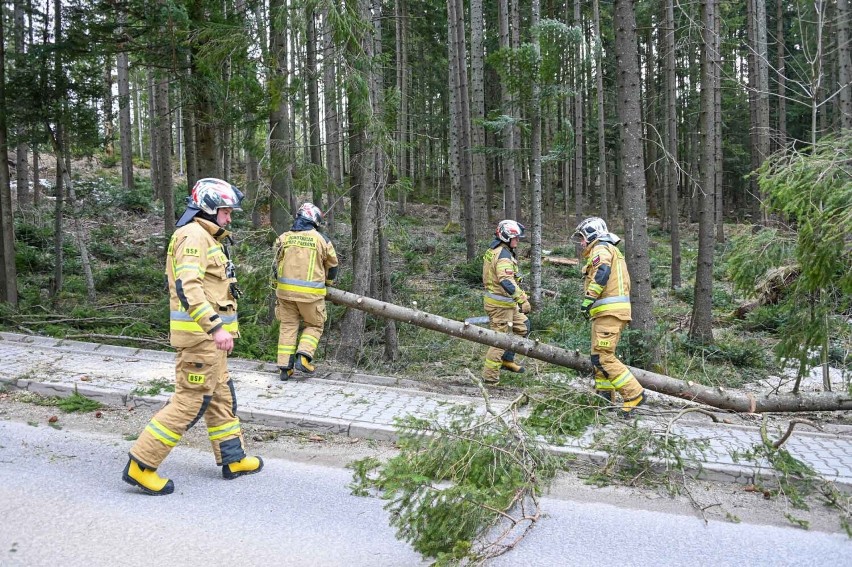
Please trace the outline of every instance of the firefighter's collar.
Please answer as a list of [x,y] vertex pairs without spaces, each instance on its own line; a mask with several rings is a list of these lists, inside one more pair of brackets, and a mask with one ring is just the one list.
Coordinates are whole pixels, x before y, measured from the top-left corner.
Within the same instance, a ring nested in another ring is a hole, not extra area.
[[222,240],[230,235],[229,231],[213,222],[196,217],[194,221],[202,227],[212,236],[217,240]]

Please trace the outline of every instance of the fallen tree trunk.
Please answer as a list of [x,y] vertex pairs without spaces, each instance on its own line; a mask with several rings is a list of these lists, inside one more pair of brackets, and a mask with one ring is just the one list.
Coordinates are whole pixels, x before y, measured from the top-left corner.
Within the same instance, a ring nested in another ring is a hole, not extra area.
[[[534,340],[497,332],[425,312],[388,303],[329,287],[326,298],[334,303],[361,310],[376,316],[393,319],[475,342],[508,350],[556,365],[570,368],[592,375],[592,366],[588,355],[570,351]],[[631,371],[645,388],[660,393],[704,404],[724,410],[749,413],[778,412],[829,411],[852,410],[852,394],[827,392],[808,395],[790,394],[764,395],[756,396],[747,393],[716,387],[710,387],[631,367]]]

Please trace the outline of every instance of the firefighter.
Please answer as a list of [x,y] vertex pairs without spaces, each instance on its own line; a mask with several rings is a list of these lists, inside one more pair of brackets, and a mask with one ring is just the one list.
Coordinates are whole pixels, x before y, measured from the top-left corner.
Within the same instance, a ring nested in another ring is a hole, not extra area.
[[586,319],[591,319],[591,359],[594,369],[596,393],[611,403],[615,402],[614,395],[617,391],[622,399],[620,413],[622,417],[630,417],[633,410],[645,402],[644,389],[628,368],[614,355],[622,332],[631,319],[630,288],[631,283],[623,253],[617,247],[621,240],[618,236],[609,232],[605,222],[599,217],[589,217],[581,222],[574,231],[573,240],[583,247],[584,295],[580,310]]
[[[315,370],[313,360],[327,317],[325,305],[326,286],[333,285],[338,273],[338,261],[334,247],[329,238],[317,230],[324,220],[321,210],[311,203],[306,202],[299,208],[292,228],[278,237],[275,244],[276,312],[276,317],[280,322],[277,358],[281,380],[287,381],[296,370],[312,374]],[[303,329],[299,335],[299,323],[303,321]]]
[[157,468],[189,429],[203,416],[216,461],[226,480],[258,472],[264,467],[261,457],[246,456],[240,421],[236,415],[237,403],[234,386],[227,368],[227,358],[239,334],[237,318],[237,299],[239,295],[234,267],[229,254],[230,234],[225,227],[230,223],[232,211],[241,210],[242,193],[228,182],[218,179],[206,178],[198,181],[187,199],[187,206],[169,243],[166,262],[166,273],[170,296],[170,343],[177,350],[175,390],[167,405],[155,414],[131,448],[128,463],[123,472],[123,480],[151,495],[165,495],[175,491],[172,480],[158,476]]
[[[489,319],[490,329],[500,333],[510,332],[523,337],[529,333],[530,323],[526,315],[532,310],[527,295],[519,286],[520,277],[516,252],[519,239],[524,236],[525,226],[513,220],[502,220],[498,224],[494,238],[483,258],[484,307]],[[482,373],[483,381],[488,384],[499,384],[499,374],[501,369],[516,373],[525,373],[525,368],[514,361],[515,353],[490,346],[486,354]]]

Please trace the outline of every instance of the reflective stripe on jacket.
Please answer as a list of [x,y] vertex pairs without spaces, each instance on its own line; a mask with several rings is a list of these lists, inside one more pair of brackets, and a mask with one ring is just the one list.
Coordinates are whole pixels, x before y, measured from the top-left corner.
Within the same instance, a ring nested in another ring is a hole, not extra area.
[[239,334],[236,299],[232,296],[230,284],[236,283],[236,278],[227,276],[229,260],[222,242],[229,235],[228,231],[207,220],[196,218],[189,223],[177,229],[169,242],[166,266],[170,297],[170,342],[176,349],[194,346],[204,340],[212,340],[212,333],[222,326],[237,338]]
[[314,229],[301,231],[289,231],[280,235],[275,242],[276,297],[299,302],[313,302],[326,296],[326,281],[331,268],[338,266],[338,260],[332,243],[326,236]]
[[[498,246],[488,249],[483,256],[483,270],[482,279],[485,290],[484,299],[484,304],[507,308],[512,308],[526,300],[527,296],[520,287],[516,279],[519,273],[517,259],[507,244],[501,242]],[[508,283],[510,288],[514,289],[514,295],[509,295],[505,287],[500,283],[504,281]]]
[[[621,320],[631,321],[630,291],[631,283],[623,253],[616,246],[608,242],[596,241],[587,247],[583,254],[586,261],[583,270],[585,296],[595,299],[589,312],[592,318],[604,315],[614,316]],[[608,266],[610,270],[608,281],[602,286],[596,282],[595,277],[599,269],[604,266]]]

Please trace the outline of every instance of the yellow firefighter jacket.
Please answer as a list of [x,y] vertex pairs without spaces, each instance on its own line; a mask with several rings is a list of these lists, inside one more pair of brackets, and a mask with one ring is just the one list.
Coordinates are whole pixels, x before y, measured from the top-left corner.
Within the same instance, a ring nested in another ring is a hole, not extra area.
[[277,284],[275,297],[297,302],[313,302],[326,296],[326,285],[331,285],[333,277],[329,277],[329,271],[338,265],[338,260],[332,243],[326,236],[314,229],[308,230],[291,230],[280,235],[275,242],[275,263]]
[[607,315],[613,316],[624,321],[631,321],[630,289],[631,283],[623,253],[612,243],[595,239],[583,252],[585,263],[583,270],[585,297],[595,300],[590,309],[589,314],[591,318]]
[[498,307],[511,308],[527,300],[527,296],[520,287],[517,280],[519,276],[518,262],[514,254],[507,244],[494,240],[500,244],[489,248],[483,256],[483,284],[485,288],[484,304]]
[[212,340],[212,333],[221,326],[235,337],[239,336],[237,313],[237,302],[231,292],[231,285],[236,283],[233,268],[222,242],[231,233],[212,222],[198,218],[175,230],[168,247],[166,271],[170,295],[170,342],[174,348],[184,348],[194,346],[205,340]]

